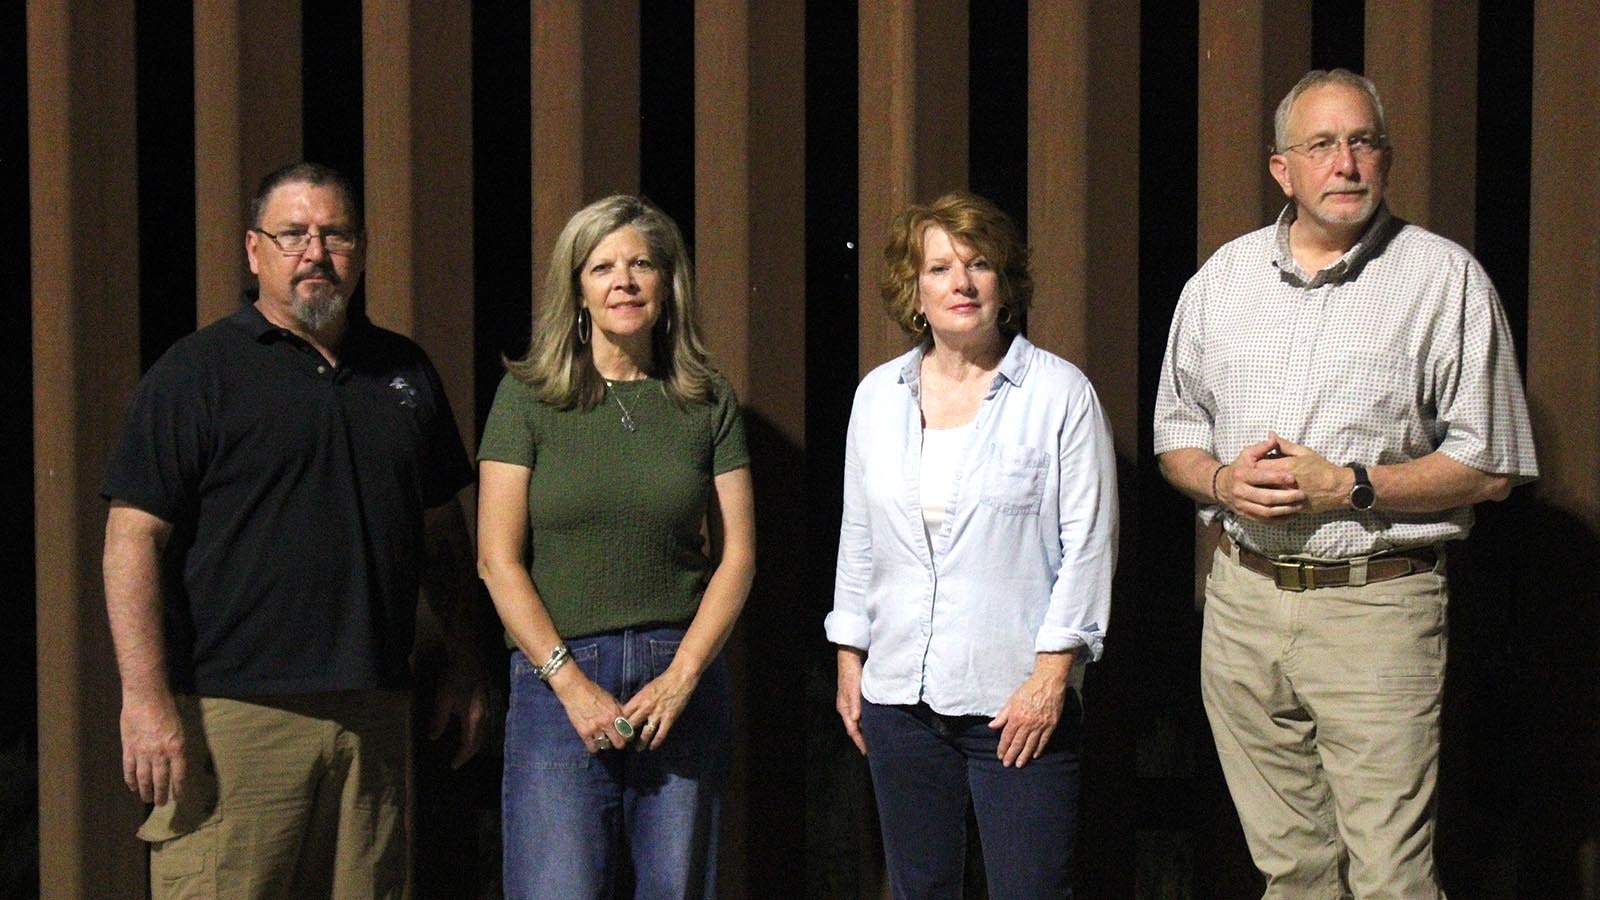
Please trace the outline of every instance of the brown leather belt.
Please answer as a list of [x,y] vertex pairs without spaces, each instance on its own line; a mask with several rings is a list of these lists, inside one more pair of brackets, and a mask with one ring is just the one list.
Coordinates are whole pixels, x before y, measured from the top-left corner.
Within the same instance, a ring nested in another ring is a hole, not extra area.
[[[1273,579],[1280,590],[1297,592],[1322,588],[1349,586],[1351,581],[1352,563],[1348,561],[1334,562],[1314,562],[1291,558],[1272,558],[1238,545],[1238,561],[1247,569]],[[1438,563],[1438,554],[1432,546],[1387,552],[1366,558],[1366,585],[1433,570]],[[1219,548],[1226,554],[1231,554],[1234,545],[1228,534],[1222,534]]]

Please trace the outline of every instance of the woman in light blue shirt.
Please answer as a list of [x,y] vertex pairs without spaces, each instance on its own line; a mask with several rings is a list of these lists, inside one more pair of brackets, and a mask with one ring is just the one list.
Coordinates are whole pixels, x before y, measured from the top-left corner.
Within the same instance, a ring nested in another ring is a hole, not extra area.
[[1115,456],[1106,419],[1088,379],[1075,366],[1035,346],[1019,333],[1033,293],[1026,250],[1009,218],[986,199],[959,192],[906,210],[893,223],[881,289],[889,315],[917,340],[914,350],[869,372],[857,389],[847,437],[844,501],[834,607],[826,621],[827,636],[838,646],[837,707],[849,735],[869,760],[895,898],[961,897],[967,803],[976,811],[991,897],[1070,898],[1084,665],[1101,654],[1109,609],[1117,527]]

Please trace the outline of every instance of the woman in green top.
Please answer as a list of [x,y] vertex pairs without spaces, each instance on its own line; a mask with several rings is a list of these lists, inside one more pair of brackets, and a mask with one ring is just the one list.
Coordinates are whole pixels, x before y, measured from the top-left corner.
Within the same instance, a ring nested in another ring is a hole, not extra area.
[[720,651],[745,601],[754,571],[754,514],[745,438],[733,390],[710,366],[697,330],[687,251],[672,219],[639,197],[612,196],[584,208],[570,220],[556,241],[527,357],[509,363],[485,428],[480,454],[478,564],[513,647],[503,790],[504,879],[507,897],[598,898],[632,882],[639,897],[713,897],[718,807],[731,756],[730,689]]

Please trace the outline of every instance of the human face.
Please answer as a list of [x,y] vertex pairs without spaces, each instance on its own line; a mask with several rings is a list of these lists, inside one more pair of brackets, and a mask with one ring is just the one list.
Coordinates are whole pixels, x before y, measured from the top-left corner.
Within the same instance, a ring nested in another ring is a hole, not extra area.
[[[347,253],[329,253],[321,239],[313,239],[305,252],[285,255],[267,236],[253,229],[246,233],[246,249],[251,271],[259,277],[261,309],[270,322],[316,334],[333,325],[342,325],[349,301],[360,280],[364,264],[364,238],[359,236],[355,248]],[[351,211],[347,209],[342,193],[334,186],[292,182],[278,186],[267,198],[258,227],[274,234],[301,231],[316,235],[335,230],[360,234]]]
[[960,342],[976,337],[985,338],[998,334],[997,322],[1002,305],[998,274],[989,261],[968,244],[953,237],[939,226],[929,226],[923,234],[923,260],[920,268],[917,308],[927,319],[929,328],[937,344]]
[[[1362,230],[1383,199],[1391,156],[1387,148],[1365,157],[1357,155],[1341,140],[1335,152],[1323,160],[1313,160],[1294,149],[1272,155],[1269,168],[1287,196],[1296,204],[1298,218],[1331,234],[1347,236]],[[1374,111],[1364,92],[1344,84],[1328,84],[1306,90],[1293,102],[1286,129],[1291,146],[1319,138],[1339,139],[1357,135],[1377,136],[1379,132]]]
[[624,226],[613,231],[600,241],[585,261],[579,276],[583,303],[590,313],[594,331],[617,343],[648,337],[662,311],[665,282],[663,274],[642,232],[632,226]]

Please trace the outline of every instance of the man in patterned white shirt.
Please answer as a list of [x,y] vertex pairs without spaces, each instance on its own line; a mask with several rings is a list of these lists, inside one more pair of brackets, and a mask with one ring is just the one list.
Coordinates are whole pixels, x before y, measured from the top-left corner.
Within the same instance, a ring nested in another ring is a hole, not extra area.
[[1290,201],[1276,223],[1223,246],[1186,285],[1175,313],[1159,385],[1153,442],[1165,478],[1225,526],[1207,583],[1201,666],[1203,696],[1222,766],[1268,898],[1442,898],[1432,852],[1447,603],[1442,544],[1467,536],[1475,502],[1504,499],[1512,487],[1538,476],[1532,437],[1508,325],[1492,285],[1480,266],[1462,247],[1390,215],[1382,201],[1392,160],[1380,98],[1370,81],[1344,70],[1308,72],[1278,106],[1270,169]]

